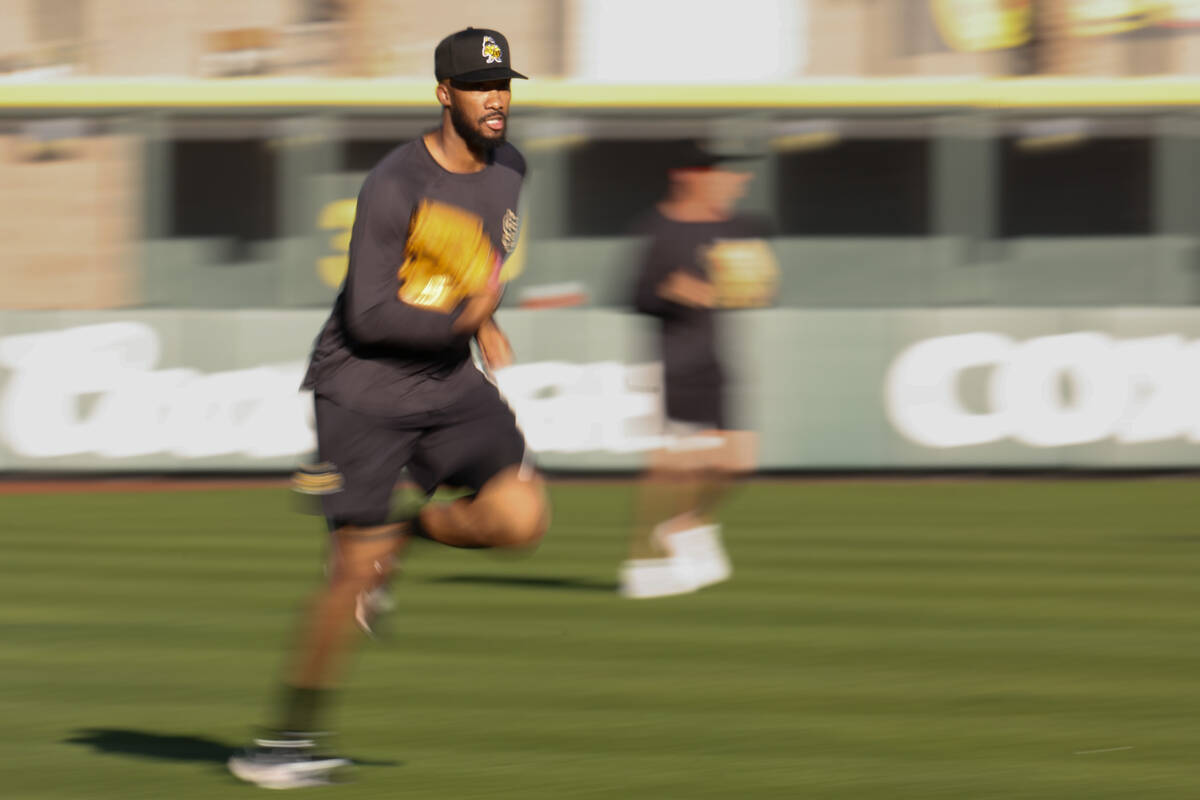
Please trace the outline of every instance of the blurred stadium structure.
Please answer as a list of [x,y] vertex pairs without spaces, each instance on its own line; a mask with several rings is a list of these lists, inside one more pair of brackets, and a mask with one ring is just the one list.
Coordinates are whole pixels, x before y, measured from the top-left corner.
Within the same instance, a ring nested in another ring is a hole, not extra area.
[[[532,165],[505,319],[522,363],[504,378],[550,468],[626,469],[650,443],[655,411],[654,374],[641,361],[647,331],[626,310],[631,221],[661,194],[663,143],[688,135],[740,142],[764,152],[747,206],[773,219],[783,278],[778,309],[737,313],[731,321],[746,387],[738,399],[743,422],[764,432],[764,468],[1171,467],[1200,465],[1200,119],[1200,3],[1126,0],[744,0],[738,3],[520,0],[502,5],[470,0],[431,13],[426,4],[399,0],[0,0],[0,277],[0,470],[284,469],[311,446],[304,401],[294,394],[301,362],[341,279],[355,194],[364,174],[388,150],[434,124],[431,48],[445,32],[473,23],[504,29],[530,82],[515,89],[512,136]],[[559,297],[583,307],[534,310]]]

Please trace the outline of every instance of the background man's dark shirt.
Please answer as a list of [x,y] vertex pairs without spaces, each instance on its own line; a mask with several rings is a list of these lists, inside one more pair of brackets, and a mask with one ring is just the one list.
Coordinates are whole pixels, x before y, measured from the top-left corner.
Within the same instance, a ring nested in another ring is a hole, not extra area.
[[660,321],[660,344],[668,395],[672,389],[689,390],[717,389],[723,384],[724,374],[717,351],[718,315],[715,309],[691,307],[662,298],[658,289],[674,271],[681,271],[705,281],[711,280],[705,257],[705,250],[721,239],[763,238],[768,232],[766,223],[751,217],[738,217],[718,222],[683,222],[670,219],[655,209],[639,223],[635,231],[648,239],[639,267],[635,288],[634,304],[637,311],[657,317]]
[[347,279],[317,340],[303,386],[345,408],[379,416],[416,418],[454,403],[485,380],[469,357],[472,334],[454,332],[453,325],[462,308],[447,313],[408,304],[397,299],[401,281],[397,274],[404,260],[410,219],[422,199],[454,205],[479,217],[496,253],[507,254],[515,245],[519,190],[525,173],[525,161],[513,145],[503,144],[494,152],[492,162],[481,172],[464,174],[448,172],[433,159],[421,138],[392,150],[368,175],[359,194],[351,241]]

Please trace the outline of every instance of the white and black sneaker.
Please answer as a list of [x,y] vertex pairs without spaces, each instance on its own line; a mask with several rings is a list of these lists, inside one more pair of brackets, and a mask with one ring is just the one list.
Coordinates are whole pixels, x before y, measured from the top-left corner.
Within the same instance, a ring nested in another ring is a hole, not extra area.
[[276,789],[302,788],[329,784],[334,771],[348,767],[351,763],[348,759],[316,755],[313,739],[254,739],[254,745],[231,757],[228,762],[228,768],[235,777],[263,788]]

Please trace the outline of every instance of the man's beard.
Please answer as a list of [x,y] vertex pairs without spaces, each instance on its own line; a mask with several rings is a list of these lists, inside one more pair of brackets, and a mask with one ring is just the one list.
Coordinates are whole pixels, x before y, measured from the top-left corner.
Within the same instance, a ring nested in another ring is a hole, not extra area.
[[505,141],[506,128],[500,131],[498,137],[487,137],[479,129],[459,108],[451,105],[450,109],[451,119],[454,129],[472,151],[488,154]]

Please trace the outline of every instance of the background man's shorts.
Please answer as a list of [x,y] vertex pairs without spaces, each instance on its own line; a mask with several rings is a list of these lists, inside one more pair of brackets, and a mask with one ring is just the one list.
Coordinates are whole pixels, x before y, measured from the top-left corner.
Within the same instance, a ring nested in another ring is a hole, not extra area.
[[491,384],[486,384],[447,407],[416,416],[397,418],[378,417],[349,410],[321,396],[316,397],[316,423],[319,461],[331,463],[343,476],[343,490],[322,497],[323,510],[332,529],[346,525],[371,526],[386,523],[390,512],[391,495],[405,466],[413,479],[428,495],[441,485],[479,490],[489,480],[507,467],[522,464],[526,454],[525,440],[509,407]]
[[665,415],[668,420],[681,423],[692,423],[703,428],[722,430],[727,429],[724,389],[720,383],[688,383],[668,378],[664,385],[665,405]]

